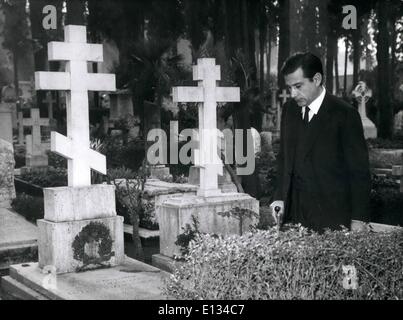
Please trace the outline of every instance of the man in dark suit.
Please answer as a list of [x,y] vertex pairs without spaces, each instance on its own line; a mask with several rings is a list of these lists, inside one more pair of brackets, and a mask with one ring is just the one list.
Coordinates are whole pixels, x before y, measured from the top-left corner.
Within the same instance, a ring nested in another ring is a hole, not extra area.
[[[277,219],[274,208],[279,207],[280,218],[282,222],[300,223],[307,228],[320,232],[326,228],[337,229],[342,225],[348,228],[352,227],[352,220],[369,221],[369,208],[370,180],[368,153],[361,120],[358,112],[345,102],[327,92],[323,85],[323,67],[319,58],[310,53],[297,53],[288,59],[282,67],[282,74],[285,78],[285,82],[291,94],[292,100],[284,105],[282,113],[280,147],[278,163],[277,192],[271,205],[273,216]],[[366,225],[359,223],[353,229],[363,229]]]

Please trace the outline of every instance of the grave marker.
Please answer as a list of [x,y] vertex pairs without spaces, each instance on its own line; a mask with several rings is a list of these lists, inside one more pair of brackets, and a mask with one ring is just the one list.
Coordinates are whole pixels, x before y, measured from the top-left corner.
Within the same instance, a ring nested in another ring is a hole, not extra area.
[[49,42],[48,47],[49,61],[67,61],[66,72],[35,72],[35,84],[37,90],[62,90],[67,91],[66,99],[67,103],[67,137],[55,132],[51,132],[51,150],[56,153],[68,159],[68,186],[91,186],[91,169],[106,175],[106,157],[90,149],[89,116],[88,91],[116,91],[115,74],[93,74],[87,72],[87,62],[103,62],[103,49],[101,44],[87,44],[86,27],[70,25],[65,27],[65,42]]
[[377,138],[377,129],[371,120],[367,117],[366,110],[366,104],[372,96],[372,90],[362,81],[360,81],[352,93],[354,97],[359,103],[359,112],[362,122],[364,130],[364,135],[366,139],[371,138]]
[[223,174],[222,162],[217,153],[218,142],[217,135],[217,119],[216,110],[218,102],[240,102],[240,88],[234,88],[217,87],[217,81],[221,80],[221,75],[220,66],[215,65],[215,59],[208,58],[198,59],[197,65],[193,67],[193,79],[198,82],[198,87],[177,87],[173,88],[173,102],[199,102],[199,150],[195,150],[195,159],[196,165],[200,166],[200,187],[197,194],[205,197],[214,196],[220,193],[218,186],[218,176]]
[[40,118],[39,109],[31,109],[30,112],[31,117],[22,119],[23,126],[28,126],[32,128],[31,135],[26,136],[26,165],[27,167],[48,166],[48,158],[46,153],[47,147],[46,145],[42,143],[41,132],[41,127],[49,125],[49,119],[45,118]]

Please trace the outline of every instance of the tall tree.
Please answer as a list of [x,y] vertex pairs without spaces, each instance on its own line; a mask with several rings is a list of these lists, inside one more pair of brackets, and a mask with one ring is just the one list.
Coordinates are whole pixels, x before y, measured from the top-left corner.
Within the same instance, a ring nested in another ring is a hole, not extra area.
[[[26,9],[26,4],[25,0],[2,0],[0,3],[5,15],[5,23],[3,33],[4,39],[3,46],[11,52],[13,58],[14,80],[14,84],[16,95],[16,97],[19,97],[19,67],[19,60],[22,58],[25,51],[31,44],[29,37],[29,33]],[[19,109],[19,105],[17,105],[17,109]]]
[[378,72],[377,76],[378,94],[379,122],[378,131],[381,138],[391,138],[393,134],[393,112],[390,97],[391,88],[390,79],[390,56],[389,52],[390,44],[390,39],[388,27],[389,16],[390,0],[386,0],[385,2],[378,1],[377,6],[378,29],[377,44],[377,50]]
[[285,86],[283,77],[281,77],[280,72],[282,66],[285,61],[290,54],[290,14],[289,16],[290,8],[290,0],[279,0],[280,7],[279,8],[280,12],[279,19],[279,41],[278,64],[278,84],[279,88],[284,88]]
[[85,17],[86,1],[84,0],[69,0],[66,2],[67,8],[66,25],[86,25]]

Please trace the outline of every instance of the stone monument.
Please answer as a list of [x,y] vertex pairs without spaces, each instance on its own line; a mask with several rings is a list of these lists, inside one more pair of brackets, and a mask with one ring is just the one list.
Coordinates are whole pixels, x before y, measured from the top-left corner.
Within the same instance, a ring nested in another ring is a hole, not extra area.
[[221,77],[220,67],[215,64],[215,59],[205,58],[198,60],[197,65],[193,67],[193,79],[198,82],[198,87],[173,87],[173,102],[199,102],[199,148],[195,152],[195,162],[200,169],[199,174],[200,184],[196,195],[186,195],[170,198],[155,206],[160,228],[160,255],[153,255],[153,264],[167,270],[172,269],[173,257],[181,255],[180,248],[175,244],[179,235],[183,233],[186,225],[192,226],[192,222],[196,219],[199,223],[200,232],[219,234],[223,235],[240,234],[247,231],[249,226],[257,222],[259,207],[258,201],[246,194],[234,193],[222,193],[218,186],[218,176],[223,174],[223,165],[217,151],[218,141],[216,112],[217,102],[236,102],[240,100],[240,88],[231,88],[217,87],[217,82]]
[[16,196],[14,184],[14,168],[15,164],[13,146],[9,141],[4,140],[0,137],[0,207],[9,207],[12,199]]
[[45,126],[49,126],[49,119],[45,118],[40,118],[40,114],[39,109],[31,109],[31,118],[24,118],[18,122],[22,122],[23,126],[28,126],[32,127],[32,131],[31,135],[26,135],[26,167],[30,168],[35,167],[43,167],[48,165],[48,161],[47,150],[49,150],[48,144],[42,143],[41,131],[41,127]]
[[0,138],[13,144],[13,123],[14,115],[16,111],[16,104],[15,91],[13,87],[9,86],[5,86],[2,90],[2,96],[0,104]]
[[377,129],[373,122],[367,117],[366,110],[366,104],[372,96],[372,90],[362,81],[360,81],[352,93],[355,98],[359,104],[359,112],[362,122],[364,130],[364,135],[366,139],[371,138],[377,138]]

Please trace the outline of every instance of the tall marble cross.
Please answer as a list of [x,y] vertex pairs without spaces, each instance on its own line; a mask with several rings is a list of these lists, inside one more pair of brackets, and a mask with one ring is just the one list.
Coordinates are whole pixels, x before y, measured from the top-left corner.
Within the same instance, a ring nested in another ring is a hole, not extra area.
[[116,91],[116,85],[115,74],[96,74],[87,72],[87,62],[103,62],[103,47],[99,44],[87,44],[86,26],[67,25],[64,30],[65,42],[49,42],[48,47],[48,56],[50,61],[66,61],[66,72],[35,72],[35,79],[36,90],[62,90],[67,91],[66,97],[67,103],[67,137],[55,132],[51,132],[51,150],[56,153],[68,159],[68,186],[91,186],[91,169],[106,175],[106,157],[90,148],[89,115],[88,91]]
[[195,151],[195,159],[196,165],[200,166],[200,186],[198,190],[198,195],[205,197],[213,196],[221,193],[218,187],[218,175],[222,175],[222,162],[218,155],[217,149],[218,145],[217,128],[217,118],[216,109],[219,102],[240,102],[240,89],[235,87],[217,87],[217,81],[221,80],[221,73],[220,66],[215,65],[215,59],[211,58],[198,59],[197,65],[193,66],[193,77],[194,81],[198,81],[198,87],[173,87],[173,102],[194,102],[199,103],[199,149]]

